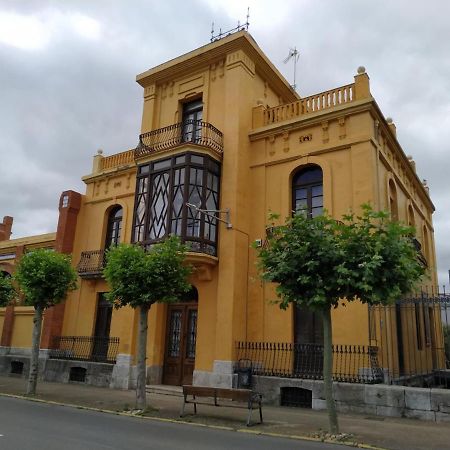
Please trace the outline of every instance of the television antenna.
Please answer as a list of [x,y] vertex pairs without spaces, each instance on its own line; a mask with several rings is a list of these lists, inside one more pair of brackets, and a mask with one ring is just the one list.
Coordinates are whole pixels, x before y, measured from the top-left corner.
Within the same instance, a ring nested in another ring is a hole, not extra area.
[[299,51],[298,51],[295,46],[294,48],[290,48],[288,56],[282,61],[286,64],[287,63],[291,60],[293,60],[294,66],[294,76],[293,83],[291,86],[295,92],[296,88],[296,72],[297,64],[299,57]]
[[239,20],[236,27],[234,28],[226,31],[222,31],[222,28],[219,29],[219,33],[215,35],[215,28],[214,30],[215,25],[213,21],[212,23],[211,34],[210,42],[213,42],[219,40],[236,32],[243,31],[248,31],[249,25],[250,25],[249,20],[250,16],[249,11],[250,8],[248,6],[247,11],[246,22],[242,24]]

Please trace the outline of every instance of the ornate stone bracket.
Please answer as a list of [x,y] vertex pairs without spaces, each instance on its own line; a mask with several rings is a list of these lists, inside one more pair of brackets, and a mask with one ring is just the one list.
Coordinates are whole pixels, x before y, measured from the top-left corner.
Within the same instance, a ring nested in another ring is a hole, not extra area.
[[201,253],[189,252],[188,251],[186,261],[195,267],[194,276],[200,281],[211,281],[213,277],[213,272],[214,268],[218,263],[218,258],[213,256]]

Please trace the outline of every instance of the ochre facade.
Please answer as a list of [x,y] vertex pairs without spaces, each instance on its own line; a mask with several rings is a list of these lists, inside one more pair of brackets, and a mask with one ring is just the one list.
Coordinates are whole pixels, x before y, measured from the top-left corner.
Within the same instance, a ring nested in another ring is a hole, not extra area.
[[[94,158],[92,173],[83,177],[87,191],[78,198],[69,225],[58,226],[58,234],[67,226],[73,242],[60,250],[71,254],[80,274],[79,287],[67,297],[60,332],[57,326],[52,335],[71,336],[94,336],[102,326],[104,335],[119,338],[118,355],[110,386],[128,387],[133,385],[136,348],[137,312],[129,308],[107,312],[101,325],[99,303],[108,287],[101,274],[105,248],[118,242],[140,242],[149,246],[171,232],[181,235],[192,248],[188,259],[197,268],[191,280],[197,294],[178,305],[154,305],[149,314],[148,353],[148,381],[154,383],[232,385],[237,341],[289,343],[307,339],[299,328],[304,320],[291,309],[284,311],[270,301],[276,299],[274,287],[259,280],[256,268],[256,251],[250,247],[253,241],[265,241],[268,215],[271,210],[286,218],[299,208],[313,215],[325,209],[334,217],[339,218],[351,209],[358,212],[361,204],[370,202],[374,208],[390,210],[394,218],[415,226],[430,277],[429,284],[437,284],[432,217],[434,209],[427,188],[417,176],[414,161],[405,155],[396,138],[395,124],[384,117],[371,94],[368,74],[360,67],[351,84],[305,98],[299,96],[271,63],[247,32],[238,32],[167,62],[137,76],[137,81],[143,88],[143,107],[140,146],[108,157],[99,152]],[[359,303],[353,303],[333,311],[333,343],[349,345],[383,345],[370,334],[368,307]],[[9,346],[28,347],[25,327],[18,319]],[[0,309],[0,329],[7,312]],[[62,195],[59,210],[67,208]],[[8,246],[0,242],[0,256]]]

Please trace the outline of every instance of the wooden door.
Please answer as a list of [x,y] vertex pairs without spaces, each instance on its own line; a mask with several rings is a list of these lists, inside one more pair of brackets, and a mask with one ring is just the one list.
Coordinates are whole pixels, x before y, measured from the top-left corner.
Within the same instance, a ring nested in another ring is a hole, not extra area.
[[105,299],[104,293],[100,293],[97,305],[96,319],[95,326],[91,359],[99,362],[107,360],[109,343],[110,330],[112,314],[112,304]]
[[195,366],[196,338],[197,326],[197,317],[198,311],[197,304],[189,303],[181,303],[168,306],[167,319],[167,323],[166,346],[163,373],[163,384],[174,385],[192,384],[193,371]]
[[324,342],[323,329],[323,322],[321,314],[300,306],[296,306],[294,317],[294,343],[296,344],[294,348],[294,368],[293,366],[294,375],[298,377],[305,377],[309,378],[320,377],[323,372],[323,346]]

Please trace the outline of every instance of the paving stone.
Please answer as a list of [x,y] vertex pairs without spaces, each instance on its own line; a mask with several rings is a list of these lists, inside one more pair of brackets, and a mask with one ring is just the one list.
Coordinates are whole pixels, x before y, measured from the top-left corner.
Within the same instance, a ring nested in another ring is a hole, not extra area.
[[405,416],[403,417],[414,419],[433,421],[437,420],[436,419],[435,412],[433,411],[413,410],[414,409],[405,409]]

